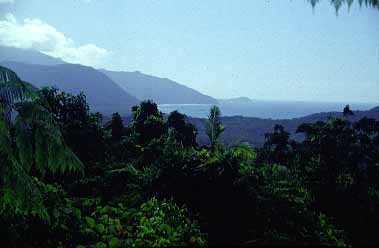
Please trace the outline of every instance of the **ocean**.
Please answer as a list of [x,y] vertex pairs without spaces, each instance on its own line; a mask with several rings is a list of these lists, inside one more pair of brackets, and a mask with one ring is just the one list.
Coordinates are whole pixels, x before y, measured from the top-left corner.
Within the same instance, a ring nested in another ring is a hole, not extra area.
[[[315,113],[336,111],[341,112],[347,103],[324,102],[276,101],[254,101],[250,103],[223,103],[218,105],[221,111],[222,116],[238,116],[253,117],[269,119],[289,119],[301,117]],[[169,113],[175,110],[192,117],[207,118],[209,110],[212,105],[208,104],[162,104],[157,107],[164,113]],[[379,105],[379,103],[349,103],[351,110],[368,110]]]

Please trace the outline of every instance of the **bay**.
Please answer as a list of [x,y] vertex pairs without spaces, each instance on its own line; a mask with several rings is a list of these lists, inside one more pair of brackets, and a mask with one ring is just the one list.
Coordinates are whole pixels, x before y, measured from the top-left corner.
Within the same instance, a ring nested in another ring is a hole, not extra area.
[[[250,103],[223,103],[218,105],[221,111],[222,116],[235,116],[254,117],[268,119],[288,119],[297,118],[316,113],[327,112],[341,112],[347,103],[337,102],[312,102],[290,101],[253,101]],[[175,110],[192,117],[207,118],[211,104],[162,104],[157,107],[164,113],[169,113]],[[349,103],[351,110],[368,110],[379,105],[379,103]]]

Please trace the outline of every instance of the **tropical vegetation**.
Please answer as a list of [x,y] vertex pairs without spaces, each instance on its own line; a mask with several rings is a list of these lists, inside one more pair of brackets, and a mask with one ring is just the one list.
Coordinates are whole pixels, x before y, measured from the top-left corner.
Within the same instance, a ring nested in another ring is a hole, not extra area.
[[37,89],[19,79],[13,71],[0,67],[0,236],[3,247],[123,247],[237,245],[326,245],[346,247],[378,244],[379,239],[376,233],[379,221],[379,120],[364,118],[357,122],[349,121],[353,113],[347,105],[343,117],[300,125],[297,130],[303,137],[301,142],[294,141],[281,125],[265,136],[266,143],[261,148],[239,143],[225,146],[218,139],[225,128],[220,121],[220,111],[217,106],[211,108],[206,128],[211,146],[199,146],[196,141],[197,128],[188,122],[186,116],[176,111],[166,115],[162,114],[154,102],[147,100],[132,108],[132,120],[127,124],[117,112],[106,122],[100,113],[91,113],[84,94],[73,95],[54,88]]

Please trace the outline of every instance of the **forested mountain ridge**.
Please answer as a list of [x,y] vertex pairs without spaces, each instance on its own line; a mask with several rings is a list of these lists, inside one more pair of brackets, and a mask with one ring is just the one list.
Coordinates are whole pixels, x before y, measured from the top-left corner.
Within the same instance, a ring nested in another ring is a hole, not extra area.
[[[282,125],[291,135],[292,138],[299,141],[303,138],[303,136],[295,133],[298,126],[304,123],[313,123],[319,121],[327,121],[330,117],[340,118],[344,115],[340,112],[326,112],[322,113],[317,113],[299,118],[289,119],[278,119],[278,120],[239,116],[225,117],[220,117],[226,128],[220,138],[221,142],[225,144],[230,144],[234,142],[247,142],[256,146],[260,146],[263,145],[266,133],[270,132],[276,124]],[[199,131],[197,138],[199,144],[208,144],[208,140],[205,131],[205,119],[188,117],[188,121],[195,125]],[[365,117],[379,120],[379,106],[366,111],[354,111],[354,115],[348,118],[352,121],[357,121]]]
[[[266,119],[253,117],[233,116],[221,116],[220,118],[225,126],[225,130],[220,137],[220,142],[227,145],[237,142],[246,142],[254,146],[258,147],[262,146],[265,140],[265,134],[271,132],[276,125],[281,125],[291,134],[291,138],[301,142],[304,136],[300,134],[296,134],[296,130],[302,123],[313,123],[319,121],[326,121],[332,117],[339,118],[344,115],[340,112],[325,112],[323,113],[317,113],[299,118],[287,119]],[[198,129],[197,142],[201,145],[208,145],[209,141],[205,131],[205,127],[206,119],[187,116],[186,119]],[[357,121],[365,117],[379,120],[379,106],[366,111],[354,111],[354,115],[348,118],[352,121]],[[129,123],[131,120],[131,116],[123,116],[124,123]],[[109,116],[104,116],[104,120],[109,120]]]
[[161,78],[144,74],[140,72],[126,72],[120,71],[118,72],[106,70],[100,70],[103,72],[121,86],[125,90],[139,99],[150,99],[160,104],[218,104],[217,100],[209,96],[203,94],[197,91],[172,80],[165,78]]
[[13,70],[19,75],[21,79],[25,80],[38,87],[49,86],[56,87],[63,91],[64,91],[74,94],[78,94],[81,90],[85,93],[92,110],[101,112],[105,114],[110,114],[113,112],[118,112],[126,114],[130,112],[132,106],[138,104],[139,100],[125,91],[108,77],[102,73],[90,67],[74,64],[63,64],[50,66],[26,64],[16,62],[7,61],[3,62],[0,62],[0,64]]

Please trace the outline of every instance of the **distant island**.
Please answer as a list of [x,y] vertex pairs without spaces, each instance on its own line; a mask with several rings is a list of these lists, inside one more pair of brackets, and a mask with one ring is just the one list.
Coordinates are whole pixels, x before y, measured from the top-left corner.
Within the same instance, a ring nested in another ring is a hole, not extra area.
[[250,104],[254,103],[254,100],[251,99],[247,97],[235,97],[237,98],[222,99],[218,99],[218,102],[221,104]]

